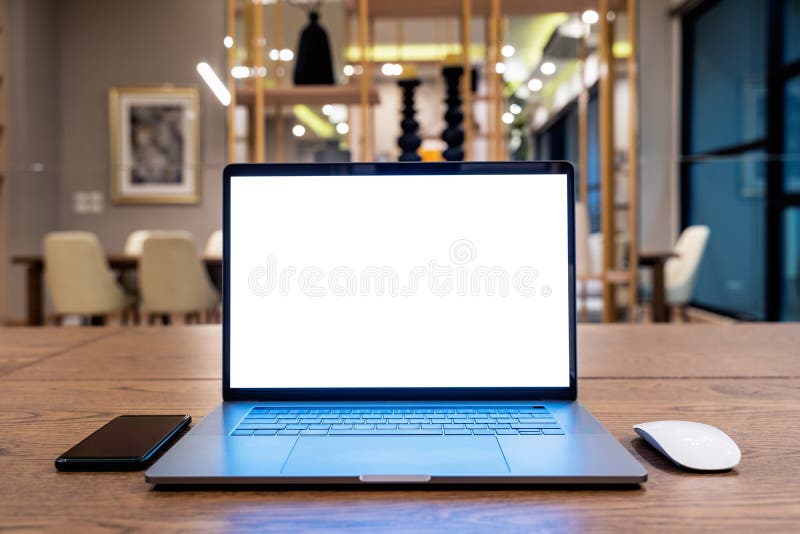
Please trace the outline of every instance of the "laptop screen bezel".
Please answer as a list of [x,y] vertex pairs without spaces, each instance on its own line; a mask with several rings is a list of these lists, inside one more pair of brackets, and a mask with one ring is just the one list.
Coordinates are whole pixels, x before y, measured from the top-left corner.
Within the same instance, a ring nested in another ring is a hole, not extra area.
[[[225,167],[223,174],[223,304],[223,400],[228,401],[240,400],[257,401],[479,401],[508,400],[573,400],[577,398],[577,378],[575,300],[574,169],[568,161],[540,161],[536,162],[457,162],[435,163],[326,163],[304,164],[277,163],[255,164],[232,164]],[[404,388],[230,388],[230,324],[232,311],[230,304],[230,265],[231,233],[230,222],[231,200],[231,178],[276,176],[421,175],[437,175],[482,174],[497,174],[564,175],[566,179],[568,210],[568,286],[569,300],[567,321],[569,325],[569,387],[532,387]]]

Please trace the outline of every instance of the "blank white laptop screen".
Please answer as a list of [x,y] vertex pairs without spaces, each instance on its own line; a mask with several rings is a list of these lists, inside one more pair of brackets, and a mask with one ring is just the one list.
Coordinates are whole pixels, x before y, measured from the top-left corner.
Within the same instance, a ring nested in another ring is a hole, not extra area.
[[566,175],[383,175],[379,176],[344,176],[232,177],[230,195],[230,388],[569,387],[568,196]]

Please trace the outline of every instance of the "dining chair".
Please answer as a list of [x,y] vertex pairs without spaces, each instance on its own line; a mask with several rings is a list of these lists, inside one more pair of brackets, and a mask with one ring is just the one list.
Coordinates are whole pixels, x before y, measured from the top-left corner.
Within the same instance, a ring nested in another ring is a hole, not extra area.
[[577,202],[575,206],[575,256],[577,311],[582,321],[588,321],[590,311],[601,313],[602,309],[602,275],[598,260],[594,257],[597,253],[590,232],[589,216],[586,205],[582,202]]
[[74,315],[81,316],[81,324],[104,324],[109,316],[117,313],[121,314],[121,323],[126,324],[134,302],[117,281],[115,274],[109,267],[104,251],[96,235],[88,232],[70,231],[66,232],[52,232],[45,235],[43,242],[45,270],[45,279],[53,306],[56,323],[60,324],[66,316]]
[[[702,225],[694,225],[686,228],[682,231],[672,249],[676,256],[666,260],[664,267],[664,286],[665,300],[668,310],[677,309],[683,322],[689,322],[688,306],[693,294],[701,261],[704,254],[710,234],[709,226]],[[640,281],[640,294],[644,300],[652,298],[652,280],[648,277],[642,277]]]
[[710,233],[709,227],[704,225],[696,225],[688,227],[682,231],[673,249],[677,256],[666,261],[664,268],[665,290],[665,296],[667,304],[678,309],[682,318],[685,322],[689,322],[688,311],[688,304],[691,299],[695,287],[700,264],[705,251]]
[[223,235],[222,230],[215,230],[210,236],[207,242],[205,250],[205,255],[211,257],[222,257],[223,251]]
[[154,324],[160,317],[162,324],[170,324],[172,314],[183,314],[186,322],[200,322],[203,313],[209,318],[218,314],[219,295],[212,284],[204,264],[198,253],[195,243],[190,233],[179,231],[170,232],[162,231],[152,235],[144,241],[138,272],[140,292],[143,310],[148,314],[148,324]]

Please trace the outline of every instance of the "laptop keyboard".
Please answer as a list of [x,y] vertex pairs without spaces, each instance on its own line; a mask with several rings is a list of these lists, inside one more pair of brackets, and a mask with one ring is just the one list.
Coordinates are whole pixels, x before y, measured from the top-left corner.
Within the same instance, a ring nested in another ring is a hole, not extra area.
[[544,405],[514,408],[502,407],[449,408],[357,408],[307,409],[254,407],[230,434],[234,436],[317,435],[321,436],[390,435],[563,435],[564,431]]

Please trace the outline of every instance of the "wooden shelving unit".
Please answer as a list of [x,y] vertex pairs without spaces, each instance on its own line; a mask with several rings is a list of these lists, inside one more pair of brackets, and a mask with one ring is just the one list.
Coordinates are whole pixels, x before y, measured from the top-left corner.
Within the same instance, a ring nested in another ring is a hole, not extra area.
[[[265,105],[272,106],[284,106],[300,104],[313,105],[338,104],[349,105],[360,105],[361,93],[359,86],[352,84],[347,85],[321,86],[299,86],[272,88],[263,88],[263,93]],[[256,89],[252,87],[241,87],[236,89],[237,102],[243,105],[251,106],[254,102]],[[376,90],[372,87],[368,94],[368,105],[374,105],[379,103],[379,98]]]
[[8,222],[6,184],[8,167],[7,132],[6,126],[7,122],[7,56],[8,50],[6,30],[7,26],[7,5],[6,0],[0,0],[0,256],[2,260],[0,267],[0,317],[5,317],[5,302],[6,241],[6,236],[9,227]]

